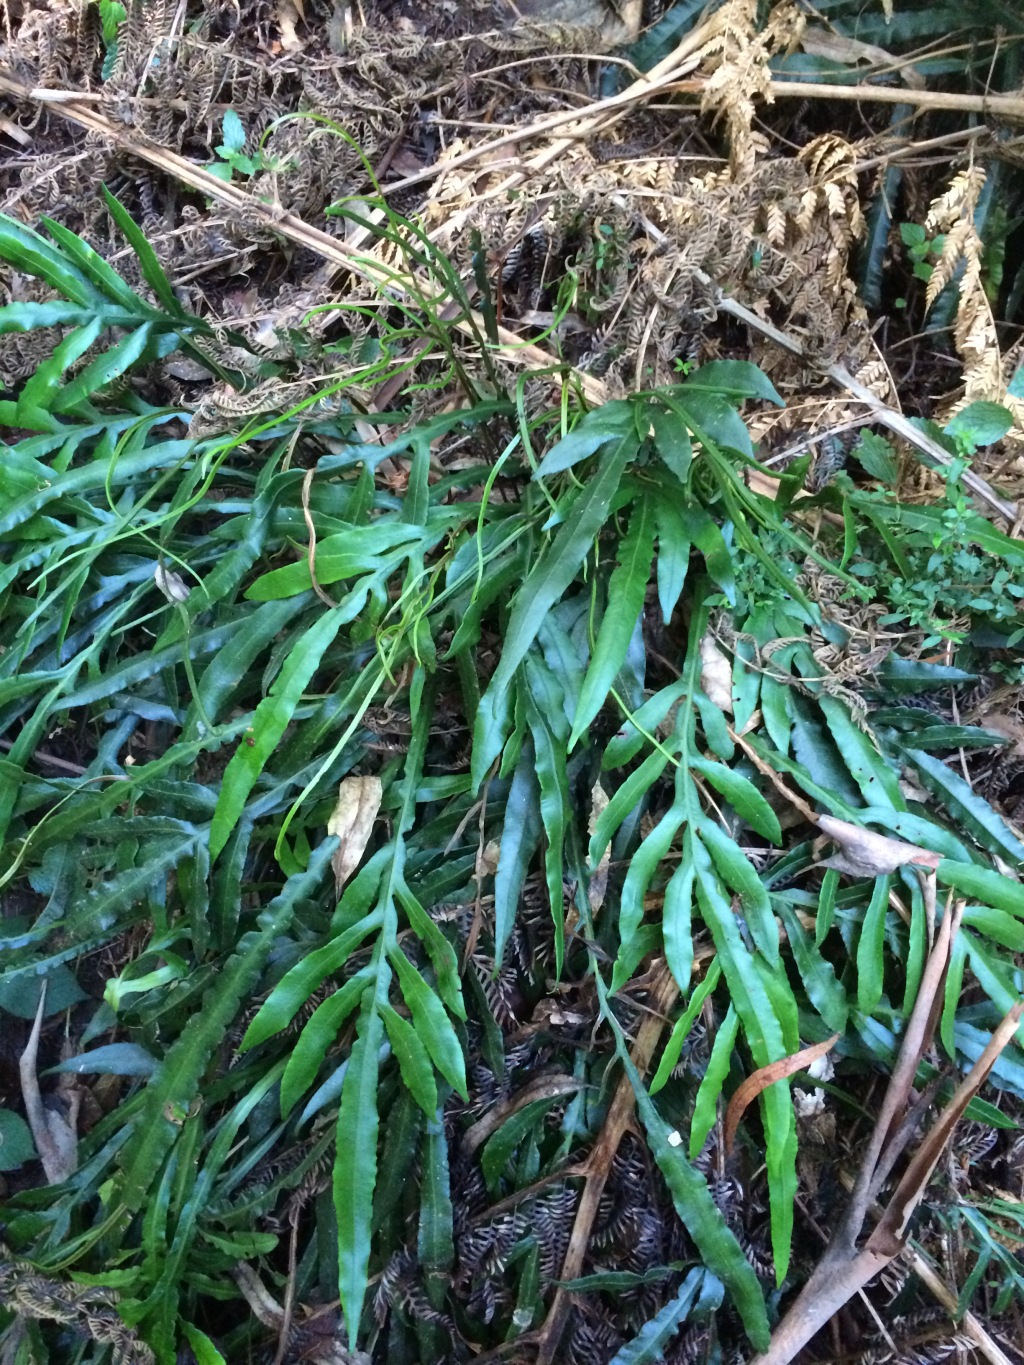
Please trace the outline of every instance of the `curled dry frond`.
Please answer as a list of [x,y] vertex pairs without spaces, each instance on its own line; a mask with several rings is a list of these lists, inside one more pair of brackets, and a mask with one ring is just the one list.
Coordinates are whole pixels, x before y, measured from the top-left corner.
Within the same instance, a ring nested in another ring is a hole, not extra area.
[[1017,433],[1024,436],[1024,402],[1007,392],[994,314],[983,282],[983,244],[974,219],[987,174],[982,166],[973,165],[955,174],[947,190],[931,203],[924,225],[927,232],[945,235],[943,249],[927,284],[926,303],[930,310],[944,289],[959,276],[954,341],[964,367],[962,392],[949,415],[976,400],[997,400],[1013,411]]

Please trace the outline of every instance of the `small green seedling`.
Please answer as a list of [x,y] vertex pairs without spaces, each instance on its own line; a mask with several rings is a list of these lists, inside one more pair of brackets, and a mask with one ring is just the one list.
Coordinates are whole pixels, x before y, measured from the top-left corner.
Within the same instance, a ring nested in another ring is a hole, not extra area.
[[229,184],[234,173],[244,176],[251,176],[260,172],[281,169],[280,164],[274,159],[265,157],[261,149],[252,156],[245,154],[246,132],[239,116],[234,110],[229,109],[225,113],[222,125],[222,143],[215,148],[218,159],[206,167],[210,173]]
[[934,267],[928,260],[929,256],[939,256],[943,250],[945,239],[943,234],[930,239],[921,225],[914,223],[901,223],[900,228],[901,238],[913,263],[913,273],[915,277],[926,282],[930,280]]

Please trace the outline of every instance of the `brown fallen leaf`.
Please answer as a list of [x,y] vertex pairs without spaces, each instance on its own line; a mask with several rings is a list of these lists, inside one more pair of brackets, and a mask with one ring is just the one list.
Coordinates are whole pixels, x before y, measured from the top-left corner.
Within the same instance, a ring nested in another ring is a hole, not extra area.
[[771,1084],[806,1069],[813,1062],[827,1053],[839,1039],[840,1034],[836,1033],[826,1040],[802,1049],[796,1053],[760,1068],[749,1076],[738,1088],[729,1102],[724,1123],[724,1148],[727,1155],[731,1153],[737,1128],[745,1110],[756,1097]]
[[902,865],[913,864],[935,869],[941,861],[941,855],[903,841],[889,838],[827,815],[820,815],[817,820],[821,830],[838,845],[840,851],[817,865],[844,872],[853,876],[873,877],[890,873]]
[[375,776],[346,778],[341,782],[336,805],[327,825],[327,834],[338,836],[340,843],[332,858],[337,893],[339,894],[358,866],[368,843],[382,799],[382,782]]
[[478,850],[475,869],[477,878],[481,880],[486,877],[493,877],[497,871],[500,854],[500,845],[498,841],[491,840]]

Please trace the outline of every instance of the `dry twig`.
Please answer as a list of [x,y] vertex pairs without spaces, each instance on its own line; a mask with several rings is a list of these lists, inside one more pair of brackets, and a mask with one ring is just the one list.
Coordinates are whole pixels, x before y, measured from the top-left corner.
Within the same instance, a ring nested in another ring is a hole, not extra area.
[[[944,979],[962,907],[947,908],[937,932],[899,1054],[842,1223],[821,1260],[787,1312],[765,1353],[755,1357],[749,1365],[787,1365],[836,1312],[906,1248],[908,1220],[923,1195],[931,1174],[957,1122],[1015,1032],[1024,1009],[1024,1000],[1013,1007],[995,1030],[987,1047],[944,1109],[910,1161],[874,1230],[861,1242],[867,1217],[881,1184],[909,1140],[914,1127],[905,1117],[912,1103],[921,1103],[912,1086],[920,1062],[929,1047],[942,1001]],[[928,875],[933,895],[934,873]]]

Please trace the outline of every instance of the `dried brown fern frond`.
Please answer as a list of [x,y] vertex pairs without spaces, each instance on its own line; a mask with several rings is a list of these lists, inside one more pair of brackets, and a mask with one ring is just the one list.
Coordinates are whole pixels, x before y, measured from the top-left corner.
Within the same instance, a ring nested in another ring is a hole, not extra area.
[[1024,437],[1024,402],[1007,394],[1003,365],[992,307],[986,293],[982,276],[983,244],[975,224],[975,213],[987,178],[983,167],[972,166],[957,172],[945,193],[933,200],[925,220],[925,232],[945,235],[944,246],[927,285],[926,307],[930,310],[943,290],[959,275],[957,312],[953,335],[956,348],[964,367],[962,392],[953,404],[950,413],[978,399],[1002,401],[1014,414],[1016,433]]
[[798,41],[804,25],[804,18],[790,0],[774,6],[764,27],[759,33],[756,28],[757,0],[728,0],[712,18],[708,37],[696,57],[710,74],[702,92],[701,111],[725,119],[729,138],[731,170],[735,179],[751,170],[758,156],[768,148],[767,137],[753,130],[756,97],[772,103],[771,79],[768,63],[771,56],[789,49]]
[[39,1272],[29,1263],[10,1258],[5,1247],[0,1244],[0,1302],[18,1317],[61,1324],[81,1336],[110,1347],[115,1365],[151,1365],[155,1358],[149,1347],[123,1322],[116,1309],[117,1297],[112,1291],[96,1286],[82,1286],[72,1282],[52,1279]]

